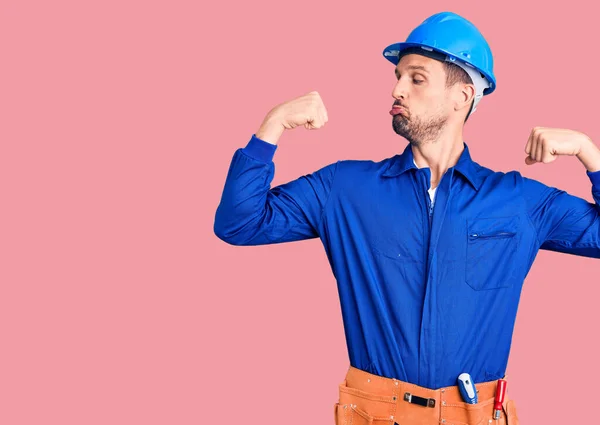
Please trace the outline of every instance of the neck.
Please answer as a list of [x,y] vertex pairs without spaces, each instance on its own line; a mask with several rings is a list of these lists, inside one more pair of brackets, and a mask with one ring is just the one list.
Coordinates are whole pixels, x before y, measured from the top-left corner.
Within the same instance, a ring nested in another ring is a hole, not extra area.
[[436,188],[442,177],[446,171],[457,163],[464,149],[463,140],[462,129],[452,134],[440,134],[440,137],[433,141],[430,141],[411,146],[415,162],[419,168],[430,168],[431,176],[431,188]]

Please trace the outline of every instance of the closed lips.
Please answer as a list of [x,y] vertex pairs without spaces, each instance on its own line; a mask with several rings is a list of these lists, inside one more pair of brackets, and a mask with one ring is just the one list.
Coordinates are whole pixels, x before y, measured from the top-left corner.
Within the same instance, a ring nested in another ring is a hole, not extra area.
[[400,106],[394,105],[390,111],[391,116],[392,115],[396,115],[401,113],[404,115],[406,115],[406,109]]

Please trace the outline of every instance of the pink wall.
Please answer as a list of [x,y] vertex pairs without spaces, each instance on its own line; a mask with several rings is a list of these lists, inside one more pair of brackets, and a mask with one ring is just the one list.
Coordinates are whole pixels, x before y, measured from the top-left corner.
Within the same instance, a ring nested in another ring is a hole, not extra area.
[[[496,59],[497,91],[483,99],[464,131],[474,160],[497,171],[515,170],[591,201],[590,183],[583,166],[575,157],[563,157],[550,164],[525,165],[523,151],[532,126],[569,128],[584,132],[599,144],[597,54],[598,24],[594,5],[580,1],[532,6],[530,2],[413,2],[261,1],[247,2],[139,1],[17,1],[0,5],[0,141],[0,189],[2,197],[0,237],[0,424],[332,424],[338,385],[349,364],[334,278],[319,240],[258,247],[232,247],[213,234],[214,217],[233,152],[246,144],[272,106],[315,89],[320,92],[328,111],[329,122],[317,132],[298,128],[283,135],[275,157],[275,186],[339,159],[381,159],[399,153],[407,143],[392,131],[390,111],[394,67],[380,54],[386,45],[405,39],[411,29],[432,13],[450,9],[473,21],[488,39]],[[597,335],[600,264],[599,260],[541,251],[524,286],[508,369],[509,389],[523,424],[589,423],[595,411],[593,396],[600,373]],[[550,389],[557,380],[564,395]]]

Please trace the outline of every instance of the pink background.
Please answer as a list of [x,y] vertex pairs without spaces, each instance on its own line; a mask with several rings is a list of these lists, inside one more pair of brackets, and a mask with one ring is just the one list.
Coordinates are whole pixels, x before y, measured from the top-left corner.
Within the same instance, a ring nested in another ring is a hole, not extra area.
[[[0,424],[333,424],[333,408],[348,362],[336,284],[318,239],[270,246],[236,247],[222,242],[213,233],[214,217],[233,152],[244,146],[273,106],[313,90],[319,91],[328,110],[329,123],[317,132],[300,127],[284,134],[275,155],[275,186],[339,159],[383,159],[402,151],[407,142],[393,132],[389,113],[395,68],[380,54],[387,45],[401,40],[428,15],[450,9],[475,22],[490,43],[496,60],[497,91],[483,99],[464,131],[475,161],[498,171],[514,170],[591,201],[591,186],[580,161],[566,156],[551,164],[525,165],[523,151],[532,126],[569,128],[585,132],[599,144],[597,65],[598,24],[595,7],[587,2],[506,2],[372,2],[354,5],[332,1],[188,2],[180,1],[21,1],[3,2],[0,8],[0,141],[0,187],[2,199],[0,238]],[[525,283],[509,363],[509,393],[515,399],[522,424],[590,423],[597,414],[595,394],[600,372],[597,336],[600,262],[594,259],[541,251]]]

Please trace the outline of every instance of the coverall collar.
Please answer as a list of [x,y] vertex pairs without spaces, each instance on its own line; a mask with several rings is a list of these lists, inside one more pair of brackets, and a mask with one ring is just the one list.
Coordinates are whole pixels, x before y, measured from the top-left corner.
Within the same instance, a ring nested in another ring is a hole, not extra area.
[[[471,158],[467,144],[463,141],[464,148],[454,168],[464,176],[476,190],[479,190],[482,181],[480,176],[477,172],[477,167]],[[402,154],[394,155],[390,160],[390,165],[382,174],[383,177],[395,177],[412,168],[418,168],[413,161],[414,157],[410,143],[408,143]]]

